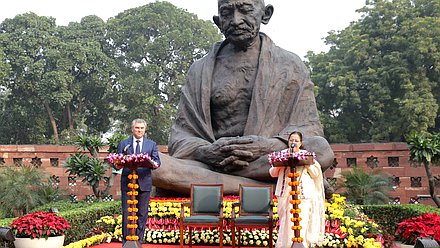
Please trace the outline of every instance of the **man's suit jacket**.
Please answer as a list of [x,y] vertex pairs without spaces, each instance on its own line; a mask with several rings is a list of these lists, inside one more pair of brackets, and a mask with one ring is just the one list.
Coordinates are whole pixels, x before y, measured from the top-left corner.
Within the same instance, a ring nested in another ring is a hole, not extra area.
[[[139,186],[139,190],[144,191],[151,191],[152,185],[152,181],[151,170],[153,169],[146,167],[140,167],[136,170],[139,177],[138,182]],[[158,163],[160,167],[160,161],[158,149],[157,144],[153,141],[144,137],[141,152],[149,154],[152,160]],[[135,144],[134,137],[132,136],[122,141],[118,145],[118,153],[129,154],[134,154]],[[128,187],[129,179],[126,177],[130,174],[130,170],[128,168],[124,168],[122,172],[121,179],[121,189],[124,193],[124,191],[131,191]]]

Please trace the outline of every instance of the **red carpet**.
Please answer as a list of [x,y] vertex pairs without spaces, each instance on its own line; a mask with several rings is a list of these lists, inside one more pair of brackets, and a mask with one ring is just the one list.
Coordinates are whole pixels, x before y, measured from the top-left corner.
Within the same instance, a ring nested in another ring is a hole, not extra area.
[[[91,247],[95,248],[122,248],[122,243],[113,242],[111,243],[107,243],[94,246]],[[176,248],[180,246],[178,245],[172,245],[154,244],[144,244],[143,243],[142,248],[157,248],[155,247],[162,248]],[[200,246],[194,245],[191,247],[196,248],[213,248],[217,246]],[[186,248],[190,246],[184,245],[184,248]],[[254,248],[252,247],[245,247],[248,248]],[[229,247],[227,246],[222,246],[225,247]]]
[[[122,248],[122,243],[112,242],[113,243],[108,243],[102,244],[95,246],[91,246],[94,248]],[[156,244],[144,244],[143,243],[142,248],[152,248],[156,247],[161,248],[175,248],[180,246],[178,245],[166,245],[160,244],[162,245]],[[207,246],[195,246],[193,245],[194,248],[208,248]],[[212,246],[209,248],[213,248]],[[188,245],[187,247],[189,247]]]

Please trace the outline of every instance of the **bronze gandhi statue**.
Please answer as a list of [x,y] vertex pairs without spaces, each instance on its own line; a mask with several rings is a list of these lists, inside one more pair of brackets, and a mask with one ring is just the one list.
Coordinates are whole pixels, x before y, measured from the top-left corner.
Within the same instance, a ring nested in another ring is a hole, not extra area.
[[169,155],[161,154],[162,167],[154,172],[153,183],[156,187],[188,194],[191,183],[224,183],[226,194],[238,193],[238,184],[243,183],[266,183],[273,180],[268,173],[269,168],[267,154],[271,152],[287,148],[287,136],[294,130],[302,132],[304,136],[304,144],[307,149],[316,153],[319,162],[324,170],[332,164],[334,156],[329,144],[323,137],[323,131],[320,122],[308,69],[298,56],[275,45],[269,37],[260,31],[260,25],[268,23],[274,11],[273,5],[265,5],[264,0],[218,0],[218,16],[213,17],[214,22],[225,36],[225,40],[215,44],[207,55],[193,64],[189,70],[186,83],[182,89],[177,116],[172,128],[169,143]]

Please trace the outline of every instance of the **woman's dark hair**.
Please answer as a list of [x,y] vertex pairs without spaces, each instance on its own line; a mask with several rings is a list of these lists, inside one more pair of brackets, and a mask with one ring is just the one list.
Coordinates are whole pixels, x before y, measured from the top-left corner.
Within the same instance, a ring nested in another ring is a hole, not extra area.
[[[303,136],[301,132],[297,131],[294,131],[290,133],[288,137],[288,141],[289,141],[291,136],[295,134],[297,134],[300,138],[301,143],[303,140]],[[305,148],[302,143],[300,147],[299,148],[299,149],[303,149],[304,150]]]

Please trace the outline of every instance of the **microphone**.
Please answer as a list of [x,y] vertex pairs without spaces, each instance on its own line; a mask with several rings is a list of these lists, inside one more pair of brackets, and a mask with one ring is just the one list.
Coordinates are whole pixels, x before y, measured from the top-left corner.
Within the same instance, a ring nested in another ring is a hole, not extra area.
[[123,150],[124,153],[126,153],[128,148],[131,147],[131,144],[129,144],[125,146]]
[[294,153],[294,149],[295,145],[296,144],[292,143],[290,149],[290,153]]

